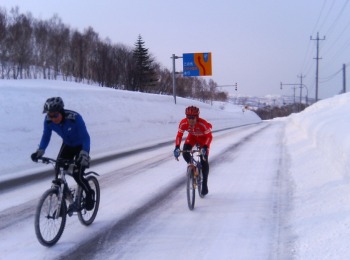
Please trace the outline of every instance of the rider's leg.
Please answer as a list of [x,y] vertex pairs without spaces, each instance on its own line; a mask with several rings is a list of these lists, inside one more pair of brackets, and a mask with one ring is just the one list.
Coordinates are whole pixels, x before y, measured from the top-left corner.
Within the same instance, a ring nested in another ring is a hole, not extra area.
[[79,165],[74,169],[73,173],[73,177],[78,184],[78,185],[82,187],[82,188],[85,192],[86,196],[86,203],[85,208],[88,210],[92,210],[94,206],[94,199],[95,193],[93,189],[92,190],[87,180],[83,177],[85,169],[86,168]]
[[204,158],[206,159],[204,161],[201,156],[202,172],[203,176],[202,191],[202,195],[204,195],[208,194],[208,184],[209,166],[208,157],[207,154]]
[[[190,157],[191,159],[190,153],[186,152],[183,152],[183,156],[184,160],[188,163],[190,163]],[[185,143],[183,147],[183,150],[191,150],[193,146],[189,144],[187,144]]]
[[[93,208],[93,205],[94,192],[91,188],[87,180],[83,177],[84,175],[85,167],[82,167],[79,165],[73,169],[73,177],[77,184],[85,191],[87,198],[87,204],[92,205]],[[63,144],[58,155],[58,158],[69,159],[73,159],[78,156],[83,146],[79,146],[73,147]]]
[[[183,150],[191,150],[194,145],[195,145],[196,141],[196,140],[195,136],[194,136],[190,134],[188,134],[188,135],[183,146]],[[188,163],[190,163],[190,159],[191,157],[189,153],[184,152],[183,155],[184,160]]]
[[[209,166],[209,159],[208,161],[209,156],[209,152],[210,150],[208,146],[207,154],[205,156],[201,156],[202,173],[203,175],[202,193],[202,195],[204,195],[208,194],[208,184]],[[204,141],[206,140],[201,140],[200,145],[202,148],[204,145]]]

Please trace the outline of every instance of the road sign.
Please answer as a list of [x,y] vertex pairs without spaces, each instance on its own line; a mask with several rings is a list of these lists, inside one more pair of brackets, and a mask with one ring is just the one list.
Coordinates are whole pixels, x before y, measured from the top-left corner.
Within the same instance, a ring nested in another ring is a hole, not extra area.
[[211,76],[212,74],[211,55],[210,51],[209,53],[187,53],[183,54],[183,76]]

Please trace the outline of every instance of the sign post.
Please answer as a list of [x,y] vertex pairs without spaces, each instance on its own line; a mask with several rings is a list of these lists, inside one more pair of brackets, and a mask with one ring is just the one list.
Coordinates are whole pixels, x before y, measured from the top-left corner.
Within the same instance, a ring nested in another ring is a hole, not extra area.
[[183,75],[184,77],[193,76],[211,76],[212,74],[211,54],[212,53],[209,52],[205,53],[186,53],[181,57],[174,54],[172,55],[173,71],[173,94],[175,103],[176,105],[176,77],[175,60],[181,58],[183,59]]
[[175,105],[176,103],[176,74],[175,63],[175,59],[178,59],[183,57],[176,56],[174,53],[171,58],[172,58],[173,62],[173,94]]

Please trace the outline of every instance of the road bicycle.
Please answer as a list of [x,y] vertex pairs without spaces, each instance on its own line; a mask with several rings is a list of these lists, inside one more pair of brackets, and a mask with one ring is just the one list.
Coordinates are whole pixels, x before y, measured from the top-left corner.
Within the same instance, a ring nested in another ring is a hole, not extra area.
[[[52,183],[51,188],[44,192],[40,199],[36,209],[35,218],[35,231],[38,241],[43,245],[49,247],[57,243],[64,231],[67,217],[77,213],[79,220],[82,224],[87,226],[93,223],[99,209],[100,197],[100,189],[98,179],[92,175],[100,176],[95,172],[91,171],[83,174],[85,177],[95,194],[94,199],[94,208],[89,211],[85,209],[85,205],[86,195],[84,190],[79,185],[74,188],[69,187],[66,179],[66,175],[73,176],[73,169],[77,166],[74,160],[60,159],[56,160],[45,157],[41,157],[37,161],[46,164],[51,164],[55,167],[56,176]],[[69,207],[67,209],[67,202],[69,203]]]
[[[190,155],[190,161],[187,166],[187,170],[186,175],[187,179],[186,186],[186,190],[188,206],[190,210],[193,210],[195,205],[195,195],[196,189],[198,190],[198,194],[200,198],[203,198],[202,192],[202,188],[203,176],[202,171],[201,158],[202,154],[199,146],[197,145],[196,144],[196,149],[190,150],[180,150],[180,153],[189,153]],[[202,160],[205,160],[204,156],[203,158],[202,156]]]

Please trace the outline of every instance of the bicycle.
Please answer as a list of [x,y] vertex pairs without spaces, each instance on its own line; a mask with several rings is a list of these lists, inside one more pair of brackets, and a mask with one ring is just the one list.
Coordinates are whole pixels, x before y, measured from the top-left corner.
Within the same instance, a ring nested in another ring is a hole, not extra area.
[[[65,227],[67,215],[72,216],[74,212],[76,212],[81,223],[87,226],[93,223],[98,211],[100,200],[100,189],[98,180],[94,175],[100,176],[95,172],[91,171],[84,174],[91,187],[95,193],[95,201],[94,208],[90,211],[85,210],[85,199],[86,195],[84,190],[79,186],[75,189],[69,187],[66,179],[66,175],[72,176],[74,167],[76,167],[76,163],[72,160],[62,159],[55,160],[47,157],[42,157],[37,160],[45,164],[52,164],[54,167],[56,172],[56,176],[52,183],[51,188],[44,192],[40,199],[36,209],[34,226],[37,239],[43,245],[49,247],[57,243],[63,233]],[[67,202],[69,202],[69,212],[67,212]]]
[[[195,201],[195,193],[197,188],[200,199],[201,198],[205,197],[202,195],[202,184],[203,180],[202,167],[201,163],[200,158],[202,155],[199,145],[196,145],[196,149],[192,150],[180,150],[180,153],[189,153],[190,155],[190,161],[187,167],[187,171],[186,174],[187,178],[186,187],[187,200],[189,209],[192,210],[194,209]],[[202,159],[205,160],[204,156]]]

